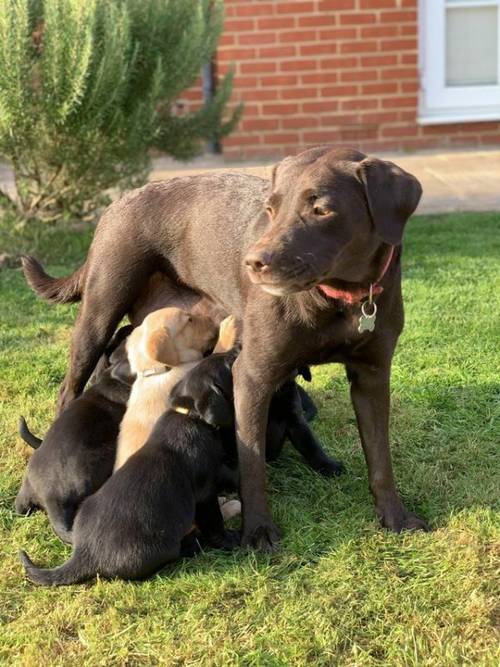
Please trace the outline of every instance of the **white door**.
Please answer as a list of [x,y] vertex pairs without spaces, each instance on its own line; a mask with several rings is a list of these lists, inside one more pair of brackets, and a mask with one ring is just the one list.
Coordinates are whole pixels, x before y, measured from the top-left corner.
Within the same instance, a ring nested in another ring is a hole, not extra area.
[[500,119],[500,0],[420,0],[420,52],[421,78],[420,123],[425,124]]

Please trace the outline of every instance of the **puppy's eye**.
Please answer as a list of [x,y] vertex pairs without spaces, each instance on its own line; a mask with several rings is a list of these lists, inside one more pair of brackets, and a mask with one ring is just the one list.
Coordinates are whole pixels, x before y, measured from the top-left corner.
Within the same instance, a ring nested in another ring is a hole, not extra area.
[[327,216],[331,214],[331,210],[327,208],[317,205],[313,207],[313,214],[319,217],[323,217]]

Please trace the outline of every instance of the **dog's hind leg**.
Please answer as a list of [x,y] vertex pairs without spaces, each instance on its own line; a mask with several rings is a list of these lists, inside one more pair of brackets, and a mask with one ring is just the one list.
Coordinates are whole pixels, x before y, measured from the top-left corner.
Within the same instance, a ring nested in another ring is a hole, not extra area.
[[72,530],[74,519],[76,514],[77,508],[74,504],[66,503],[62,503],[56,499],[52,498],[47,500],[45,508],[53,529],[57,536],[64,542],[70,544],[72,543]]
[[85,385],[120,321],[128,312],[144,283],[155,267],[154,262],[128,258],[130,262],[129,266],[113,265],[113,273],[94,261],[88,273],[83,300],[79,310],[73,334],[70,358],[70,366],[61,390],[59,402],[60,410],[83,391]]
[[38,506],[35,493],[27,477],[25,477],[15,500],[15,512],[20,515],[25,515],[29,514],[39,507]]

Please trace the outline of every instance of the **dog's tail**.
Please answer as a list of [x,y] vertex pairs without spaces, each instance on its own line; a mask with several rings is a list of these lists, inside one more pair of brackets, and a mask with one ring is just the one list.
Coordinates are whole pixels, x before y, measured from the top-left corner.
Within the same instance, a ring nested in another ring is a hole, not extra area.
[[20,550],[19,554],[26,573],[27,578],[34,583],[39,585],[52,586],[67,585],[81,583],[95,577],[96,573],[95,568],[90,565],[89,560],[84,552],[76,550],[68,561],[62,565],[54,568],[45,569],[35,566],[25,551]]
[[32,289],[42,298],[53,303],[73,303],[81,300],[85,278],[86,270],[86,265],[85,263],[70,275],[62,278],[55,278],[47,274],[40,263],[32,256],[24,255],[22,258],[22,267],[27,282]]
[[42,440],[37,437],[31,433],[23,416],[20,416],[18,423],[18,431],[21,438],[30,446],[34,449],[36,449],[42,444]]

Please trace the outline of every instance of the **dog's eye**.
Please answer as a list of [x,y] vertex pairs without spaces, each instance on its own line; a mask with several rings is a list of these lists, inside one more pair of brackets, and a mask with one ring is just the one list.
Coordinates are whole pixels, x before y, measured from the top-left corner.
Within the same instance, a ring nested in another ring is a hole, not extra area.
[[327,208],[317,205],[313,207],[313,214],[319,217],[323,217],[327,216],[331,214],[331,211]]

